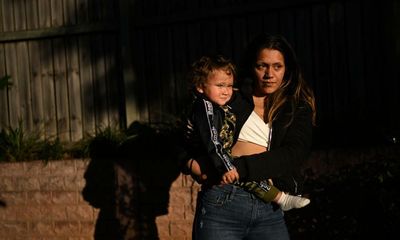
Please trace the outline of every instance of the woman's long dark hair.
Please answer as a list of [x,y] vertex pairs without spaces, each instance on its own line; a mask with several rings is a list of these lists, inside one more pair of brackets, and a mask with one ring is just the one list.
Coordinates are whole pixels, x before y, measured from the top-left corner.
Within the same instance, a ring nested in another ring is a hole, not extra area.
[[312,118],[313,124],[315,124],[316,112],[314,95],[312,90],[304,79],[295,53],[292,47],[284,37],[280,35],[275,35],[261,34],[256,37],[253,40],[248,46],[243,59],[242,59],[239,79],[243,80],[248,79],[252,79],[253,87],[254,89],[255,79],[255,74],[254,70],[256,61],[260,52],[264,49],[273,49],[278,51],[283,55],[285,63],[285,72],[282,84],[280,88],[272,94],[271,94],[266,98],[265,107],[264,120],[267,122],[271,122],[276,116],[282,106],[285,102],[290,101],[297,106],[299,102],[303,101],[308,104],[312,111]]

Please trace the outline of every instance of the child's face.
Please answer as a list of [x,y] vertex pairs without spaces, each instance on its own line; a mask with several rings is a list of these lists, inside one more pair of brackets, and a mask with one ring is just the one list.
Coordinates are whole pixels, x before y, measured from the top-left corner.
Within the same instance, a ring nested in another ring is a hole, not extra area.
[[229,75],[223,70],[214,70],[208,77],[207,82],[201,86],[197,87],[197,90],[202,93],[211,101],[221,106],[226,104],[232,96],[233,90],[233,75]]

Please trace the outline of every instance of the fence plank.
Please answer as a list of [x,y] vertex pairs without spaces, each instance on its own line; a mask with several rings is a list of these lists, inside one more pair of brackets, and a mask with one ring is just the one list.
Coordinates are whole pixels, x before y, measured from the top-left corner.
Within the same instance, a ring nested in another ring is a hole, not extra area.
[[345,33],[347,45],[347,65],[346,74],[348,75],[349,81],[348,87],[350,92],[352,93],[352,104],[350,107],[350,111],[357,116],[355,119],[359,119],[361,117],[366,114],[366,110],[363,106],[363,104],[366,100],[366,92],[364,71],[365,65],[364,61],[360,61],[360,59],[364,59],[366,56],[362,49],[363,42],[362,35],[363,37],[362,31],[361,12],[360,1],[351,1],[345,3],[345,18],[347,19]]
[[10,1],[3,1],[3,22],[2,21],[3,28],[5,32],[10,31],[14,31],[15,29],[13,11],[13,3]]
[[300,8],[296,10],[295,17],[295,21],[296,27],[294,31],[295,35],[296,46],[295,51],[297,55],[299,63],[303,71],[303,75],[305,79],[310,85],[314,90],[313,81],[314,77],[313,72],[314,68],[313,61],[313,48],[312,37],[311,12],[310,8]]
[[95,132],[95,113],[94,109],[93,82],[92,68],[91,59],[91,36],[82,36],[79,40],[79,56],[80,68],[81,88],[82,100],[84,104],[82,105],[83,123],[83,128],[84,134],[89,134]]
[[81,24],[89,22],[89,17],[88,8],[89,8],[88,4],[88,0],[76,0],[76,7],[78,11],[77,16],[77,24]]
[[327,28],[328,30],[327,15],[327,11],[326,6],[322,5],[318,5],[312,6],[312,30],[313,36],[312,36],[314,47],[313,49],[314,53],[315,79],[317,79],[314,84],[315,88],[314,90],[321,93],[321,97],[318,101],[318,108],[319,116],[325,119],[334,119],[332,106],[332,102],[331,102],[333,98],[331,90],[330,68],[329,43],[328,35]]
[[108,123],[107,98],[107,94],[105,74],[105,57],[103,41],[103,37],[98,35],[94,35],[96,36],[92,36],[92,50],[93,72],[93,84],[95,90],[94,95],[94,102],[96,126],[103,128],[104,127],[108,126],[109,122]]
[[109,119],[108,120],[109,124],[113,126],[119,126],[120,122],[120,115],[119,117],[120,110],[120,106],[119,102],[121,95],[122,97],[119,87],[120,78],[119,71],[120,69],[116,66],[120,66],[117,60],[116,51],[117,53],[117,39],[112,35],[104,35],[104,40],[106,44],[105,49],[105,74],[108,104]]
[[78,42],[77,37],[72,37],[65,39],[66,41],[67,72],[68,92],[69,114],[70,122],[70,127],[71,141],[75,142],[83,137],[82,120],[82,111],[81,88],[81,80],[79,74],[80,69],[79,69]]
[[[148,103],[149,101],[147,93],[147,89],[146,87],[148,83],[145,80],[147,76],[147,72],[145,70],[146,62],[145,34],[143,30],[138,30],[134,32],[134,36],[132,39],[133,45],[132,49],[136,50],[132,52],[133,64],[136,78],[132,86],[124,86],[128,88],[127,94],[131,90],[131,96],[135,96],[137,104],[138,112],[138,119],[134,120],[139,120],[149,122],[149,107]],[[135,119],[131,117],[130,119]],[[127,123],[130,124],[130,122]]]
[[26,1],[26,20],[27,24],[26,29],[37,29],[39,26],[39,17],[38,8],[39,8],[37,4],[38,2],[35,0],[36,1],[29,0],[31,1]]
[[18,123],[21,119],[20,112],[21,108],[19,96],[20,86],[18,76],[18,72],[17,65],[18,67],[17,58],[16,43],[9,43],[5,45],[5,55],[7,60],[6,67],[6,71],[9,76],[11,76],[13,82],[13,86],[9,90],[9,108],[10,112],[9,114],[10,118],[9,122],[11,127],[14,128],[18,127]]
[[[348,97],[352,97],[352,92],[349,91],[349,83],[353,80],[348,78],[346,66],[347,64],[346,51],[340,51],[343,49],[347,49],[346,45],[344,15],[343,4],[335,2],[328,5],[329,16],[329,34],[328,32],[330,47],[330,59],[331,57],[330,65],[331,71],[330,73],[331,79],[337,79],[337,81],[331,81],[331,91],[334,98],[333,104],[335,119],[339,122],[348,122],[349,120],[347,116],[351,113],[348,109],[350,105]],[[338,116],[346,116],[346,117],[338,119]],[[349,79],[346,82],[340,81],[344,79]]]
[[[41,64],[42,66],[40,55],[40,45],[39,41],[31,41],[28,46],[29,48],[29,60],[31,67],[30,74],[31,84],[32,106],[32,114],[33,128],[41,132],[44,138],[44,131],[45,129],[43,120],[44,118],[43,100],[44,102],[43,86],[41,70]],[[48,98],[45,100],[49,100]]]
[[54,76],[54,82],[55,92],[57,120],[57,133],[61,141],[70,141],[69,128],[70,124],[68,104],[68,85],[67,81],[66,64],[65,45],[63,39],[53,39],[53,54]]
[[13,12],[15,21],[15,30],[18,31],[25,30],[26,28],[26,12],[25,1],[12,1],[14,4]]
[[38,0],[39,12],[39,27],[42,28],[46,28],[51,27],[52,23],[51,17],[52,19],[52,14],[50,6],[51,6],[50,1],[52,0]]
[[53,45],[51,40],[43,40],[39,42],[40,50],[41,74],[43,90],[43,102],[44,118],[43,116],[44,124],[44,133],[46,138],[53,138],[57,137],[57,129],[56,106],[55,98],[54,77],[53,79],[54,74],[52,58],[52,45]]
[[[8,113],[9,115],[8,102],[7,89],[0,89],[0,125],[3,126],[9,126],[9,122]],[[7,75],[6,70],[5,61],[6,63],[5,56],[5,50],[4,45],[6,44],[0,44],[0,78],[1,78]]]
[[56,27],[63,26],[64,22],[63,15],[63,0],[52,0],[50,1],[51,13],[51,25],[52,27]]
[[173,28],[172,33],[172,40],[173,58],[172,63],[175,63],[171,67],[173,68],[172,73],[173,71],[173,76],[175,84],[175,90],[173,94],[177,94],[176,95],[175,103],[179,112],[180,112],[186,108],[188,102],[185,100],[189,98],[188,91],[189,87],[186,78],[186,74],[189,69],[190,63],[185,52],[180,49],[187,49],[187,42],[185,32],[185,25],[179,24]]
[[17,66],[17,76],[19,88],[18,93],[19,91],[19,105],[20,111],[19,115],[21,118],[22,123],[25,129],[29,131],[33,131],[33,122],[31,100],[30,83],[29,64],[28,56],[29,58],[27,42],[16,42]]
[[77,22],[77,13],[76,4],[76,0],[64,0],[63,3],[63,11],[64,21],[65,25],[69,26],[70,25],[75,25]]

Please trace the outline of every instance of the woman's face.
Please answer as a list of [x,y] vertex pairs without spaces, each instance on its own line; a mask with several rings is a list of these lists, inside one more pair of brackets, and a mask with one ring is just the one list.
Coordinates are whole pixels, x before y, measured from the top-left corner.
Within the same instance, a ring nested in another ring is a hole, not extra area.
[[285,71],[285,67],[284,58],[280,51],[266,48],[260,51],[255,63],[254,70],[255,75],[256,79],[256,86],[255,90],[257,94],[264,95],[270,94],[274,93],[277,89],[279,89],[282,84]]

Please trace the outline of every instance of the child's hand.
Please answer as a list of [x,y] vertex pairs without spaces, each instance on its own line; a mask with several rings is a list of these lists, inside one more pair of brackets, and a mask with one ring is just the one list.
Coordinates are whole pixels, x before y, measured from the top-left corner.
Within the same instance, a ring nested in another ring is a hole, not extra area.
[[197,182],[201,184],[201,183],[207,179],[207,177],[206,175],[202,173],[200,165],[195,159],[192,159],[187,162],[187,168],[189,168],[192,178],[197,181]]
[[239,180],[239,175],[236,169],[236,168],[233,169],[223,174],[222,179],[222,183],[228,184],[233,183],[238,180]]

